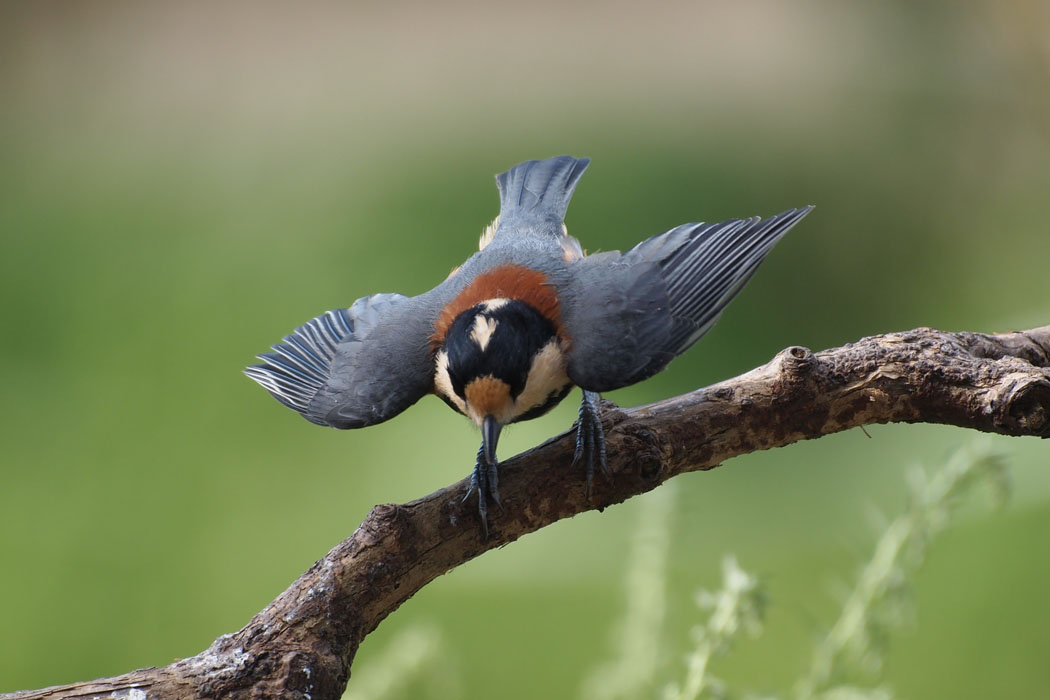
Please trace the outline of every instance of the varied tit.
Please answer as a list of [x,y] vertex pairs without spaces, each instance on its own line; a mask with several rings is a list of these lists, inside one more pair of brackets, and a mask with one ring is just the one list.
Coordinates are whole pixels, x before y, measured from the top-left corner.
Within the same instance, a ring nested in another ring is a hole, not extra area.
[[812,208],[794,209],[761,221],[758,217],[712,224],[686,224],[645,240],[626,253],[612,252],[585,255],[578,241],[567,234],[564,219],[570,198],[590,159],[564,156],[519,164],[496,178],[501,201],[500,214],[481,236],[479,250],[435,288],[414,298],[384,293],[362,298],[348,307],[327,312],[295,330],[245,372],[281,402],[315,424],[344,429],[365,427],[395,416],[430,392],[479,426],[482,438],[467,496],[476,491],[483,532],[487,536],[487,501],[499,504],[496,446],[503,425],[544,415],[563,399],[575,385],[582,389],[574,462],[584,460],[588,493],[595,465],[606,470],[605,441],[598,413],[599,393],[633,384],[654,375],[706,333],[777,242]]

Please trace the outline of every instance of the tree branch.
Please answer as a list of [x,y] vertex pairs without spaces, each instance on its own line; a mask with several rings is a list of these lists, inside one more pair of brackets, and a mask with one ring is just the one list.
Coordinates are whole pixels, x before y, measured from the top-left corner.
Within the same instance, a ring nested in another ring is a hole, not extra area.
[[0,696],[0,700],[40,698],[291,698],[333,700],[342,695],[358,645],[383,619],[434,578],[475,557],[561,519],[621,502],[681,473],[712,469],[731,457],[870,424],[896,422],[941,423],[1007,435],[1050,437],[1050,325],[1027,331],[994,335],[942,332],[925,328],[863,339],[853,344],[816,353],[801,347],[786,348],[769,363],[733,379],[652,405],[622,410],[606,402],[603,412],[611,476],[597,479],[590,502],[585,495],[581,469],[569,469],[574,446],[571,434],[564,434],[501,464],[500,485],[505,511],[490,517],[490,539],[482,542],[474,501],[462,502],[465,480],[405,505],[377,505],[350,538],[335,547],[238,632],[220,637],[204,652],[162,668],[141,669],[113,678]]

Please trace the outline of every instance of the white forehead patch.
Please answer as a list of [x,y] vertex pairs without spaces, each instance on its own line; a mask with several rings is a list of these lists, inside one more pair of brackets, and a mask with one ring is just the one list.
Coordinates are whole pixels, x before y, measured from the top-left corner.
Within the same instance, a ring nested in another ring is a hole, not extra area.
[[478,314],[475,318],[471,333],[471,337],[479,347],[481,351],[485,351],[498,325],[498,322],[494,319]]
[[480,304],[485,312],[492,312],[504,306],[510,302],[508,298],[495,298],[484,301]]
[[448,353],[443,350],[436,354],[436,368],[434,381],[437,392],[444,396],[455,405],[461,413],[466,414],[467,412],[465,403],[454,391],[449,374],[448,367]]

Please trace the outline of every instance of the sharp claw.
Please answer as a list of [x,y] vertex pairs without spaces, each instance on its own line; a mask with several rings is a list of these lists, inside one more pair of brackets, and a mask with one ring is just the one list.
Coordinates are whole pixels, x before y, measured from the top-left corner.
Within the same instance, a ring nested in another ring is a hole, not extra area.
[[571,466],[575,467],[583,455],[584,450],[585,414],[583,406],[581,403],[577,425],[577,431],[575,449]]
[[590,500],[596,456],[599,467],[604,475],[609,476],[604,433],[599,416],[598,402],[600,397],[596,392],[584,391],[583,399],[580,406],[577,426],[576,445],[572,465],[574,466],[586,455],[585,473],[586,477],[586,498]]
[[587,456],[585,472],[586,481],[585,490],[585,494],[587,501],[591,500],[593,480],[593,467],[594,463],[593,456],[594,450],[592,417],[589,411],[584,411],[583,406],[586,405],[586,397],[583,405],[581,403],[580,434],[578,438],[578,443]]
[[479,499],[478,509],[483,527],[487,526],[487,500],[483,491],[479,489],[478,493]]
[[610,474],[607,461],[607,456],[604,432],[601,421],[596,418],[595,425],[597,435],[596,440],[598,448],[599,466],[604,476],[608,478]]
[[501,513],[505,512],[499,496],[498,487],[498,465],[494,463],[487,466],[488,476],[488,483],[489,495],[500,510]]
[[487,542],[488,536],[487,516],[488,508],[486,493],[486,486],[484,477],[482,477],[482,482],[477,490],[478,498],[478,511],[481,525],[482,535],[482,540]]
[[475,465],[466,494],[461,502],[466,502],[476,491],[478,499],[478,511],[481,524],[482,541],[487,541],[489,533],[487,524],[488,502],[490,497],[503,513],[503,507],[499,497],[498,488],[498,463],[488,464],[485,457],[483,444],[478,453]]
[[487,512],[487,506],[485,498],[482,492],[479,489],[479,513],[481,525],[481,531],[482,541],[486,542],[488,539]]
[[461,501],[462,504],[467,501],[476,490],[478,485],[478,478],[477,469],[475,468],[471,475],[466,491]]
[[593,481],[595,450],[594,420],[592,416],[588,421],[588,428],[586,434],[586,447],[587,459],[586,470],[588,483]]
[[609,478],[612,476],[608,466],[606,449],[604,435],[602,434],[599,440],[599,466],[604,477]]

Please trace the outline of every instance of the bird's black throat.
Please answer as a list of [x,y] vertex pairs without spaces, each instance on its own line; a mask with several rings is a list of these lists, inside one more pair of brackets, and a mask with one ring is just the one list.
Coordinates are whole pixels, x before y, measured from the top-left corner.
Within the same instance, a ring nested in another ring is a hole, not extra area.
[[510,388],[512,398],[517,398],[525,388],[533,359],[556,335],[555,325],[531,306],[521,300],[495,300],[478,304],[460,314],[451,324],[443,348],[448,354],[448,371],[453,390],[462,398],[466,386],[475,379],[490,376],[505,382]]

